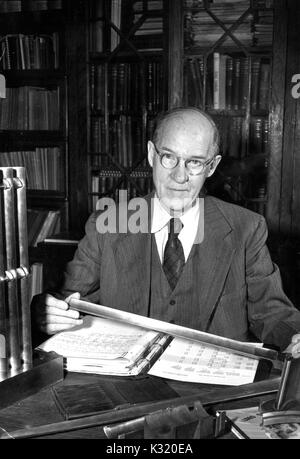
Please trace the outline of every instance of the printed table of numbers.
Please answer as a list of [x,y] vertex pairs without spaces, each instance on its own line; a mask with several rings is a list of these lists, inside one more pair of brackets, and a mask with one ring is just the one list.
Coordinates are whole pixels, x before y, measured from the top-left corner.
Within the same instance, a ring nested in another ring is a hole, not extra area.
[[148,373],[152,375],[182,381],[201,383],[227,385],[239,385],[253,382],[259,361],[256,359],[233,353],[217,347],[179,338],[175,338],[162,355],[152,367]]

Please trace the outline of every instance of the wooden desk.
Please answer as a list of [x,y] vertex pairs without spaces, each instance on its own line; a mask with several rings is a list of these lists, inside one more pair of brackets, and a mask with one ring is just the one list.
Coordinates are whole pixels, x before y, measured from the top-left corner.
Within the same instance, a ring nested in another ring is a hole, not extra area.
[[[8,432],[28,427],[41,426],[47,424],[63,421],[64,419],[54,399],[52,390],[48,388],[39,392],[33,396],[27,398],[0,411],[0,427]],[[44,436],[40,438],[45,438],[57,439],[61,438],[68,439],[72,438],[75,439],[104,439],[106,437],[101,427],[90,428]],[[104,377],[96,375],[91,375],[75,373],[68,373],[63,382],[57,384],[61,387],[75,385],[101,384],[104,381],[115,381],[115,378]],[[181,396],[191,395],[200,393],[204,395],[216,390],[215,386],[211,386],[198,384],[183,383],[172,381],[167,382]],[[275,394],[271,394],[263,397],[252,397],[245,400],[218,404],[213,408],[225,410],[244,407],[257,406],[263,401],[275,398]],[[276,370],[272,372],[272,376],[277,377],[281,374]]]

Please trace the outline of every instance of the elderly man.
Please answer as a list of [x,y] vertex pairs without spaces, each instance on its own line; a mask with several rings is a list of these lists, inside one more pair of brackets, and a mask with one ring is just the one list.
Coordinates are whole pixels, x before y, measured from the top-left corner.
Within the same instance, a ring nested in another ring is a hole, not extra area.
[[152,197],[151,232],[111,232],[101,233],[97,220],[101,214],[95,212],[87,222],[85,236],[80,243],[74,259],[68,266],[61,294],[63,301],[48,295],[38,303],[37,321],[41,329],[49,334],[80,324],[78,313],[68,308],[68,297],[75,294],[100,304],[168,321],[238,340],[253,340],[253,336],[265,343],[283,350],[293,341],[289,349],[296,356],[299,350],[300,312],[292,305],[282,290],[280,276],[277,266],[272,263],[266,244],[267,234],[266,224],[263,217],[246,209],[200,194],[206,179],[213,174],[221,158],[218,154],[219,135],[213,120],[205,113],[195,108],[178,108],[170,111],[158,120],[153,139],[148,142],[148,159],[153,171],[155,193],[145,198],[149,206]]

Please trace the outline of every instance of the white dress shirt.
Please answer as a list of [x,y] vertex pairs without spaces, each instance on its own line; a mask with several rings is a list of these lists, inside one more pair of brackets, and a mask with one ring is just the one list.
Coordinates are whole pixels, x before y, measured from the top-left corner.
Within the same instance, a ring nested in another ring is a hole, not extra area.
[[[165,246],[168,239],[168,225],[169,221],[172,217],[162,206],[157,196],[154,197],[153,215],[151,229],[151,233],[155,234],[155,236],[158,252],[161,261],[163,264],[163,259]],[[195,204],[180,217],[183,227],[178,237],[182,244],[186,262],[191,250],[197,234],[200,211],[198,199],[196,199]]]

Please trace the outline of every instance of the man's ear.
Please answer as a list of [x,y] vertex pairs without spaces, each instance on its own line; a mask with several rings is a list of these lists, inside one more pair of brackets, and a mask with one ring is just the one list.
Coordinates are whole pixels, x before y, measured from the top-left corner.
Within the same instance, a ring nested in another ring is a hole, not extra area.
[[153,143],[149,140],[147,144],[148,154],[148,161],[150,165],[151,169],[153,166],[153,162],[155,151],[154,153],[154,148]]
[[214,160],[209,167],[209,170],[207,176],[208,177],[212,176],[216,169],[222,158],[222,156],[221,155],[217,155]]

